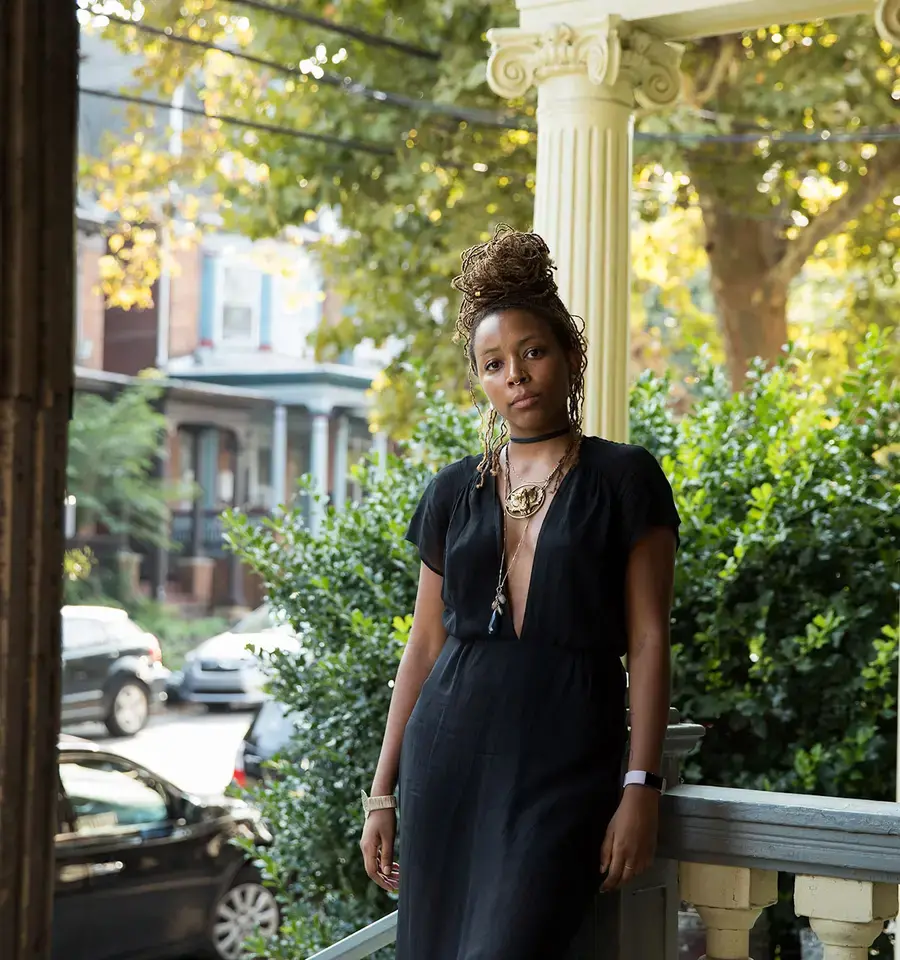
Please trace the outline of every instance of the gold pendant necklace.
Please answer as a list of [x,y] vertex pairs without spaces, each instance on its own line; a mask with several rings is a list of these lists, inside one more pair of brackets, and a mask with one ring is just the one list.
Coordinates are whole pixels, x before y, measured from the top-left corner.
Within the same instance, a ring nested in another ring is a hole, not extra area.
[[507,515],[514,519],[529,519],[539,512],[545,503],[547,490],[559,472],[570,452],[571,446],[566,450],[546,479],[542,482],[526,481],[511,489],[510,475],[515,472],[510,460],[508,445],[506,449],[507,483],[508,492],[505,498],[504,507]]

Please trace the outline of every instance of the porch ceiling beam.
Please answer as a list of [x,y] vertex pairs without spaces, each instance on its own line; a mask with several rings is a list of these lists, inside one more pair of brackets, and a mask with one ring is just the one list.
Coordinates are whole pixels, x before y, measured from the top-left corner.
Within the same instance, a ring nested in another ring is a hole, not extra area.
[[678,40],[738,32],[763,26],[858,14],[873,14],[877,0],[748,0],[725,2],[718,0],[518,0],[521,28],[528,30],[544,30],[557,23],[576,25],[589,24],[610,15],[617,15],[662,39]]

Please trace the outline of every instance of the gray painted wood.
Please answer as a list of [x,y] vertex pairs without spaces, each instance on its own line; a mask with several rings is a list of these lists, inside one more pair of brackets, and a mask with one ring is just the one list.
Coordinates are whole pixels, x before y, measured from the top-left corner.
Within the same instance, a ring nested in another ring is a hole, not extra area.
[[900,883],[900,804],[701,786],[679,786],[662,800],[659,855],[674,860],[761,868],[797,874],[829,876],[847,879]]
[[363,960],[378,950],[395,942],[397,923],[397,913],[394,912],[333,945],[313,955],[309,960]]

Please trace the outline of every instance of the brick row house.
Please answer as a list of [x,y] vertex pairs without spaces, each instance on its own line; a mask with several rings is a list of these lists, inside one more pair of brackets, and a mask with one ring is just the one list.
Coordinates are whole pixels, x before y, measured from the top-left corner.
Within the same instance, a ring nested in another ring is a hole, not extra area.
[[[297,496],[297,479],[310,473],[323,497],[337,506],[358,495],[349,468],[372,449],[386,453],[387,437],[369,432],[368,397],[373,378],[387,361],[387,352],[361,346],[329,364],[316,361],[313,345],[319,326],[340,320],[346,308],[326,287],[311,250],[323,231],[337,228],[333,222],[297,227],[284,239],[258,241],[221,232],[208,211],[201,239],[187,246],[192,224],[166,223],[166,249],[151,308],[125,310],[107,305],[98,287],[111,224],[90,196],[80,196],[77,227],[76,356],[77,389],[106,393],[121,389],[143,370],[154,367],[165,376],[163,407],[168,423],[167,455],[161,467],[169,481],[187,481],[201,492],[197,500],[172,503],[171,537],[179,548],[169,554],[139,546],[141,587],[153,596],[179,599],[198,608],[242,606],[257,600],[258,588],[223,551],[221,512],[232,506],[259,518]],[[80,86],[113,91],[130,85],[141,60],[87,30],[81,36]],[[79,151],[86,156],[104,156],[109,138],[130,138],[123,103],[82,93],[79,103]],[[150,111],[154,134],[171,134],[170,149],[178,150],[179,125],[194,121],[173,109]],[[304,497],[299,500],[309,522],[316,524],[320,508]],[[196,91],[181,93],[197,107]]]
[[[359,348],[331,364],[316,362],[311,344],[318,326],[343,308],[327,291],[306,243],[316,240],[312,230],[290,242],[252,241],[237,236],[209,235],[198,245],[173,253],[172,263],[154,287],[152,308],[126,310],[106,305],[98,287],[100,259],[106,252],[102,224],[81,215],[77,232],[76,389],[108,394],[126,387],[141,371],[154,367],[165,375],[163,409],[169,426],[164,476],[200,489],[199,499],[173,502],[171,536],[178,548],[166,554],[134,545],[141,555],[140,578],[147,593],[193,604],[199,608],[245,606],[258,600],[258,587],[223,550],[221,512],[233,506],[257,518],[298,496],[297,479],[309,473],[326,500],[338,506],[360,495],[349,468],[374,448],[383,455],[387,450],[387,437],[369,432],[367,393],[385,360],[384,352]],[[304,497],[299,500],[309,522],[316,524],[320,508]]]

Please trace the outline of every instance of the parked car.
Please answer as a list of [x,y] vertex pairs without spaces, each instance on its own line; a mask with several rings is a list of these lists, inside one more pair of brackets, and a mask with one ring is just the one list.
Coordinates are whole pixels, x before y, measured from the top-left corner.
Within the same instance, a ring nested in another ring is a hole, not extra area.
[[230,841],[237,836],[252,838],[264,845],[272,840],[257,811],[243,801],[222,797],[206,800],[186,794],[138,764],[77,738],[61,737],[59,755],[59,790],[52,960],[152,960],[198,954],[221,960],[239,960],[246,937],[256,932],[268,937],[276,933],[280,922],[278,903],[242,850]]
[[163,666],[160,644],[156,637],[140,628],[123,609],[101,606],[63,606],[62,611],[62,723],[67,724],[95,721],[104,722],[113,736],[133,736],[147,724],[152,706],[165,699],[169,671]]
[[228,631],[203,642],[186,656],[183,671],[173,676],[169,688],[169,697],[172,702],[197,703],[204,704],[210,709],[226,710],[235,707],[256,707],[266,699],[265,688],[266,679],[265,666],[255,651],[267,653],[277,650],[299,652],[300,646],[298,638],[290,625],[268,605],[263,605],[246,616]]
[[245,789],[266,779],[272,772],[264,765],[283,751],[296,731],[300,719],[294,714],[290,713],[282,703],[271,699],[266,701],[258,708],[250,727],[237,752],[232,782],[233,787]]

